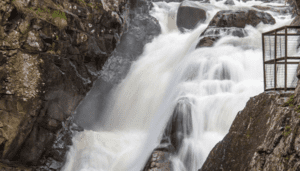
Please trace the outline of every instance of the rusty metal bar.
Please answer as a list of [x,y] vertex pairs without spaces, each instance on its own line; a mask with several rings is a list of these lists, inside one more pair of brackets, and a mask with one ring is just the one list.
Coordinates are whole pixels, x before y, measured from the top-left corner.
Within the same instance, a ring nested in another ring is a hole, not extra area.
[[[280,58],[276,58],[276,61],[279,61],[287,59],[298,59],[299,61],[300,57],[282,57]],[[270,60],[264,62],[268,63],[274,63],[274,59]]]
[[285,27],[285,91],[287,91],[287,27]]
[[275,31],[275,35],[274,50],[274,90],[276,90],[277,84],[277,66],[276,62],[277,50],[277,31]]
[[263,72],[264,78],[264,92],[266,89],[266,77],[265,62],[265,45],[264,40],[265,42],[264,37],[266,36],[262,35],[262,43],[263,57],[263,68],[264,74]]
[[[273,90],[274,92],[274,89],[272,88],[264,90],[267,91],[272,91]],[[295,88],[287,88],[287,90],[295,90]],[[275,90],[284,90],[284,88],[278,88]]]
[[[287,64],[299,64],[299,62],[287,62]],[[276,64],[285,64],[285,62],[276,62]],[[272,62],[269,62],[264,64],[274,64],[274,62],[270,63]]]
[[[299,36],[300,34],[294,34],[290,33],[292,34],[287,34],[289,36]],[[286,34],[277,34],[277,36],[285,36]]]

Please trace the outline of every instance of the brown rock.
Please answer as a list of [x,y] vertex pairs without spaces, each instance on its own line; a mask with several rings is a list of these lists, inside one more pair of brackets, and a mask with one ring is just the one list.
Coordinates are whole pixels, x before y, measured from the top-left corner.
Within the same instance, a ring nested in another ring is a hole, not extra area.
[[275,24],[275,20],[270,14],[253,10],[235,11],[225,10],[217,13],[213,18],[209,24],[209,26],[222,27],[237,27],[244,28],[246,24],[247,24],[251,25],[255,27],[258,23],[262,22],[265,24]]
[[213,44],[220,38],[218,37],[205,37],[201,39],[197,45],[196,48],[205,47],[209,47],[213,46]]
[[288,6],[264,6],[255,5],[251,7],[258,9],[262,11],[270,11],[282,14],[288,14],[292,12],[290,7]]
[[154,150],[145,167],[143,171],[156,170],[171,171],[172,169],[171,163],[170,159],[171,155],[169,152],[157,150]]
[[[4,168],[8,170],[18,170],[18,163],[24,163],[30,165],[39,165],[33,170],[39,170],[39,166],[43,166],[43,170],[60,170],[72,138],[73,121],[70,117],[79,103],[87,93],[98,76],[89,71],[98,72],[115,48],[119,38],[127,26],[128,16],[125,12],[127,1],[113,1],[105,2],[107,6],[112,8],[104,10],[103,5],[93,1],[59,1],[17,0],[11,1],[5,0],[0,2],[0,19],[1,23],[0,30],[0,86],[0,130],[1,134],[0,153],[1,158],[9,162],[14,159],[16,166]],[[54,13],[61,16],[53,16]],[[61,128],[63,123],[65,127]]]

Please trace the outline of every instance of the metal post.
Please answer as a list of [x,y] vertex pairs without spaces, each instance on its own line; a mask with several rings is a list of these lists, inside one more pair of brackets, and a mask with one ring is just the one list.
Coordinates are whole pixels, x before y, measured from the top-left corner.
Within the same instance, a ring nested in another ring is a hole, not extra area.
[[266,89],[266,77],[265,62],[265,40],[264,39],[265,35],[263,33],[262,36],[262,44],[263,58],[263,67],[264,81],[264,92]]
[[276,90],[277,80],[277,67],[276,63],[277,49],[277,30],[275,30],[275,40],[274,47],[275,45],[274,50],[274,90]]
[[287,27],[285,27],[285,91],[287,91]]

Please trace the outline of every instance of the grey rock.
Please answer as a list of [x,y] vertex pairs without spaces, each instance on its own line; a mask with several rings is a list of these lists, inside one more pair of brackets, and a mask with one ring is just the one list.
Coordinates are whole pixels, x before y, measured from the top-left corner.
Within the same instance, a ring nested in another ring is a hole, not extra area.
[[234,1],[232,0],[226,0],[224,4],[227,5],[235,5]]
[[204,6],[198,5],[198,4],[191,1],[185,1],[181,3],[178,9],[177,15],[177,19],[176,23],[178,28],[181,32],[184,32],[185,29],[190,30],[194,29],[197,26],[201,23],[204,23],[207,17],[206,14],[206,10],[207,10]]

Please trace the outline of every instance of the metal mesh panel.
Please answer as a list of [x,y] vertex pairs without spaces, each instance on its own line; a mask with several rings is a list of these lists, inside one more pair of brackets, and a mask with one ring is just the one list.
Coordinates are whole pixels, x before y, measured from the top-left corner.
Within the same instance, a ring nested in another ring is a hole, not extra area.
[[269,89],[274,88],[274,64],[265,64],[265,70],[266,78],[265,76],[266,82],[266,89]]
[[282,35],[278,36],[277,37],[277,43],[276,47],[277,45],[276,49],[277,53],[276,58],[286,57],[285,56],[285,36],[280,36]]
[[285,65],[283,64],[277,64],[276,66],[277,70],[276,68],[276,75],[277,73],[276,78],[277,78],[276,83],[276,88],[284,88],[285,86]]
[[296,64],[291,64],[287,65],[287,88],[295,88],[297,86],[297,82],[298,80],[296,76],[297,74],[297,69],[298,65]]
[[273,59],[274,59],[275,51],[274,53],[275,46],[274,48],[275,42],[274,44],[275,40],[275,36],[272,36],[268,35],[266,36],[265,37],[265,61],[267,61]]
[[299,56],[300,54],[299,55],[297,47],[299,43],[298,44],[299,40],[299,36],[288,36],[287,41],[288,48],[287,52],[287,56],[292,57]]

